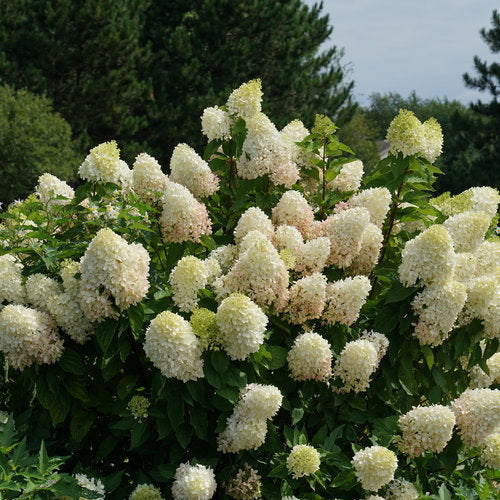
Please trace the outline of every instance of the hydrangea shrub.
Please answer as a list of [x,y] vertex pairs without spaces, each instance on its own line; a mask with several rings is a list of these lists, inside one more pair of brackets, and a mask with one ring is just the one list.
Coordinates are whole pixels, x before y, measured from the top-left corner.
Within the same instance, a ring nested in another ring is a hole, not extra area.
[[431,164],[440,155],[443,138],[439,124],[433,118],[422,124],[412,113],[402,110],[389,127],[390,153],[368,177],[351,149],[337,139],[335,124],[319,114],[311,131],[296,119],[280,131],[261,110],[261,82],[254,80],[233,91],[225,105],[205,109],[200,122],[209,143],[201,153],[182,143],[174,149],[168,176],[153,157],[141,152],[130,170],[114,140],[94,147],[79,168],[82,184],[74,190],[49,174],[42,175],[33,195],[12,205],[2,215],[0,269],[0,344],[8,397],[4,403],[32,443],[43,438],[51,453],[67,456],[66,469],[111,498],[152,499],[264,498],[341,499],[494,498],[500,463],[500,367],[498,350],[500,331],[500,242],[495,232],[499,193],[490,187],[473,188],[457,196],[432,197],[433,183],[440,170]]

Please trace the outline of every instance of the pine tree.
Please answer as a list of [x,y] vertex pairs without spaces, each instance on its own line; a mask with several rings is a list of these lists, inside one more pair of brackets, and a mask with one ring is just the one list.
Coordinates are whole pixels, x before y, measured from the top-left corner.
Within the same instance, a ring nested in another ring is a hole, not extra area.
[[322,5],[309,7],[300,0],[249,0],[242,2],[231,0],[201,0],[193,2],[182,0],[156,0],[149,9],[144,33],[152,48],[153,55],[150,73],[153,82],[154,92],[151,127],[146,131],[145,139],[155,148],[155,152],[164,162],[168,161],[173,147],[180,141],[190,140],[193,146],[201,145],[200,126],[200,110],[217,102],[223,105],[232,89],[253,78],[261,78],[268,105],[264,110],[281,127],[294,118],[302,118],[309,126],[316,112],[328,115],[341,123],[349,120],[354,108],[351,99],[353,83],[346,80],[346,72],[341,62],[342,52],[336,46],[319,53],[320,45],[333,34],[329,16],[322,14]]

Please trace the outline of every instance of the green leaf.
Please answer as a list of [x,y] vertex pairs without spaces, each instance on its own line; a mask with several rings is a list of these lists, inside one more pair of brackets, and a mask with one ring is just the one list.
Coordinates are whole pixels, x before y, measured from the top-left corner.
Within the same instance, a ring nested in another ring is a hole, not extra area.
[[110,346],[114,336],[117,324],[114,320],[106,320],[98,325],[96,331],[96,337],[99,345],[103,353],[106,354]]
[[51,418],[52,424],[54,427],[60,423],[64,422],[70,410],[70,399],[65,391],[60,391],[59,395],[56,395],[50,406],[49,411]]
[[439,494],[439,499],[442,500],[452,500],[452,496],[450,492],[447,488],[445,484],[443,482],[440,487],[438,492]]
[[292,425],[294,425],[296,424],[303,418],[304,414],[304,409],[302,408],[294,408],[291,413],[292,421]]
[[144,310],[141,304],[137,304],[132,306],[127,309],[127,312],[130,323],[131,328],[135,338],[138,338],[142,331],[142,327],[144,319]]
[[191,440],[192,436],[193,430],[191,426],[187,424],[184,424],[176,430],[175,435],[180,445],[185,449],[188,445]]
[[49,459],[44,442],[42,439],[38,456],[38,469],[41,474],[45,474],[47,472],[49,464]]
[[85,372],[85,366],[81,356],[78,352],[70,347],[65,347],[65,348],[61,357],[59,360],[59,364],[64,371],[77,375],[83,375]]
[[405,287],[397,281],[391,286],[391,287],[388,291],[385,297],[385,302],[386,304],[398,302],[402,301],[416,292],[419,289],[414,287],[407,288]]
[[218,373],[222,374],[226,373],[230,363],[229,359],[225,352],[221,351],[213,351],[211,354],[211,363],[214,368]]
[[14,440],[16,434],[14,421],[13,414],[10,414],[8,418],[6,423],[1,426],[0,439],[0,447],[3,449],[10,447],[13,443],[13,438]]
[[167,405],[167,413],[171,426],[174,431],[184,422],[184,402],[182,398],[178,393],[176,396],[169,399]]
[[421,347],[424,357],[425,360],[430,370],[432,370],[432,368],[434,364],[434,355],[429,345],[422,345]]
[[194,430],[198,438],[205,440],[207,439],[208,419],[206,411],[200,408],[192,408],[190,411],[190,423]]
[[138,375],[129,374],[124,376],[119,382],[117,386],[117,393],[120,399],[123,400],[127,397],[134,388],[138,378]]
[[287,354],[287,350],[282,347],[274,345],[268,345],[266,349],[272,354],[272,358],[269,362],[269,370],[276,370],[282,367],[286,364]]
[[145,442],[147,438],[147,434],[148,424],[146,420],[141,422],[136,422],[134,426],[132,427],[131,431],[130,450],[136,448]]
[[87,411],[80,410],[72,417],[70,425],[70,430],[72,438],[79,443],[86,436],[92,426],[95,419],[95,415]]

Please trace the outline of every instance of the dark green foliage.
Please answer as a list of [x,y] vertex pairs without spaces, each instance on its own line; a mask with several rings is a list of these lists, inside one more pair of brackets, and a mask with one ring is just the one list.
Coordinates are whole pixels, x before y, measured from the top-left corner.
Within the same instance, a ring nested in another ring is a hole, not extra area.
[[138,72],[148,59],[148,48],[138,42],[143,27],[143,13],[149,3],[142,0],[54,0],[5,0],[0,7],[0,79],[16,87],[47,96],[53,101],[55,109],[70,123],[81,150],[85,151],[100,142],[112,139],[118,139],[127,146],[132,148],[134,135],[145,123],[145,102],[149,97],[149,87],[146,80],[139,79]]
[[[9,407],[20,419],[31,439],[50,441],[50,453],[71,454],[66,464],[68,471],[83,470],[103,479],[109,498],[126,498],[137,483],[154,483],[164,492],[169,492],[177,465],[189,461],[214,467],[219,485],[216,498],[227,498],[219,486],[247,462],[263,477],[262,498],[275,499],[294,493],[305,499],[339,498],[350,500],[363,496],[350,462],[355,451],[375,443],[397,451],[398,416],[425,402],[447,405],[469,386],[469,369],[476,364],[484,368],[486,360],[498,349],[498,340],[487,339],[481,350],[482,326],[478,320],[465,327],[455,329],[440,347],[422,346],[412,334],[415,318],[410,304],[419,288],[404,288],[396,278],[403,246],[413,236],[406,231],[392,232],[396,221],[442,222],[443,216],[427,203],[438,169],[419,157],[388,156],[365,181],[364,187],[387,186],[394,198],[385,226],[386,248],[372,277],[374,290],[355,324],[329,326],[316,319],[306,325],[329,341],[336,357],[348,341],[358,338],[363,330],[376,330],[389,338],[390,346],[366,393],[335,393],[327,383],[314,381],[298,382],[291,379],[285,358],[301,326],[289,323],[285,315],[268,311],[269,322],[264,345],[244,361],[231,361],[223,350],[203,352],[204,378],[185,383],[163,376],[146,357],[143,345],[147,326],[158,313],[167,310],[178,312],[167,277],[182,254],[205,258],[213,247],[232,242],[232,231],[239,216],[250,206],[258,206],[268,213],[286,189],[279,187],[271,188],[266,178],[247,180],[233,176],[229,185],[234,152],[240,151],[245,134],[244,121],[238,120],[233,127],[232,139],[223,145],[223,151],[212,155],[214,142],[206,146],[211,168],[221,176],[221,190],[205,200],[213,225],[213,234],[198,243],[165,244],[158,229],[158,212],[132,198],[127,201],[120,199],[113,185],[81,185],[75,199],[57,210],[48,229],[41,202],[24,203],[22,212],[38,222],[39,248],[23,248],[16,235],[2,234],[10,243],[10,252],[20,254],[27,274],[42,272],[59,280],[59,262],[69,257],[78,260],[97,231],[104,226],[147,248],[151,257],[150,288],[145,300],[114,318],[95,325],[95,335],[81,346],[65,335],[65,349],[60,361],[51,365],[34,365],[21,372],[10,370],[7,376],[12,394]],[[491,484],[499,475],[483,469],[477,459],[477,450],[466,452],[455,437],[441,454],[428,453],[413,460],[400,454],[398,474],[415,483],[421,491],[433,493],[429,498],[492,498]],[[257,449],[229,455],[217,451],[216,435],[224,429],[242,388],[253,382],[278,386],[284,397],[280,412],[269,422],[266,442]],[[326,155],[314,161],[326,180],[334,179],[342,163],[352,158],[350,149],[325,131],[336,127],[323,117],[301,146],[316,154],[325,146]],[[321,452],[321,470],[306,478],[292,479],[284,462],[294,444],[314,444]],[[330,214],[337,201],[348,199],[350,193],[323,192],[320,185],[314,200],[318,219]],[[150,403],[147,417],[134,418],[128,405],[133,396],[144,396]],[[211,289],[199,291],[200,305],[216,312],[217,304]],[[99,207],[100,216],[89,220],[89,210],[78,203],[87,196],[91,204]],[[112,198],[120,209],[118,218],[109,220],[103,215]],[[330,281],[344,276],[342,269],[326,270]],[[410,210],[398,206],[404,202],[414,205]],[[458,361],[469,356],[468,368]],[[147,210],[151,223],[148,227],[144,217]]]
[[65,180],[70,180],[74,178],[76,173],[76,167],[80,159],[75,150],[71,137],[71,130],[69,125],[59,114],[54,112],[50,103],[47,99],[32,94],[23,90],[17,91],[8,86],[0,86],[0,167],[3,178],[0,188],[0,201],[6,204],[11,202],[15,199],[27,196],[33,189],[38,177],[45,172],[51,173]]
[[0,79],[16,87],[47,95],[53,102],[55,107],[71,125],[82,151],[110,139],[117,139],[124,150],[126,161],[131,162],[135,154],[145,149],[157,156],[166,169],[173,147],[180,142],[187,142],[196,147],[201,145],[200,115],[205,106],[224,103],[230,91],[251,78],[262,78],[268,99],[265,110],[280,128],[294,117],[306,120],[316,112],[327,114],[342,123],[349,119],[354,107],[351,101],[352,86],[341,63],[342,52],[336,46],[319,53],[320,46],[332,33],[329,17],[321,13],[321,7],[308,7],[300,0],[254,0],[243,2],[228,0],[160,0],[152,2],[140,0],[5,0],[0,7]]
[[5,499],[21,498],[28,500],[37,500],[59,498],[79,500],[82,496],[88,499],[99,498],[97,493],[78,486],[75,478],[66,473],[59,472],[60,467],[64,464],[64,458],[58,457],[49,457],[44,442],[42,441],[36,454],[30,449],[31,443],[25,436],[21,441],[17,434],[13,417],[11,415],[0,423],[0,498]]

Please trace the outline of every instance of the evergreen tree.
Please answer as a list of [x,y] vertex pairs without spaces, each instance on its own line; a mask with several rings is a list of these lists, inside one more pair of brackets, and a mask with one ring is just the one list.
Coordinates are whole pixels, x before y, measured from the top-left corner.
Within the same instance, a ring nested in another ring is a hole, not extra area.
[[149,9],[144,34],[147,41],[151,43],[153,55],[150,72],[154,89],[154,102],[151,111],[151,125],[145,132],[144,139],[154,146],[154,153],[165,162],[169,160],[172,149],[178,142],[190,138],[191,145],[195,147],[202,143],[200,133],[200,110],[218,101],[222,106],[232,89],[253,78],[261,78],[268,103],[264,109],[280,128],[294,118],[300,118],[310,125],[315,112],[323,113],[342,123],[349,119],[354,107],[351,101],[353,83],[346,80],[346,72],[341,63],[342,51],[334,46],[319,54],[319,47],[332,33],[329,17],[322,14],[322,4],[309,7],[299,0],[249,0],[245,2],[230,0],[156,0]]
[[149,51],[139,43],[147,0],[2,0],[0,8],[0,79],[16,87],[47,96],[53,101],[55,109],[70,123],[83,151],[99,142],[113,138],[129,144],[139,128],[145,124],[144,103],[148,95],[147,81],[138,79],[138,68],[145,63]]
[[[471,105],[471,109],[475,111],[474,121],[465,123],[464,130],[467,134],[468,141],[466,150],[457,156],[456,162],[469,178],[471,183],[475,184],[480,183],[484,185],[488,184],[500,188],[500,170],[498,163],[500,156],[500,103],[498,99],[500,92],[500,64],[495,61],[489,64],[475,56],[474,65],[477,75],[473,77],[467,73],[463,75],[465,83],[468,86],[490,94],[493,99],[489,102],[478,102]],[[498,54],[500,50],[500,13],[495,9],[492,14],[492,27],[488,30],[483,28],[480,32],[483,39],[487,44],[493,54]]]

